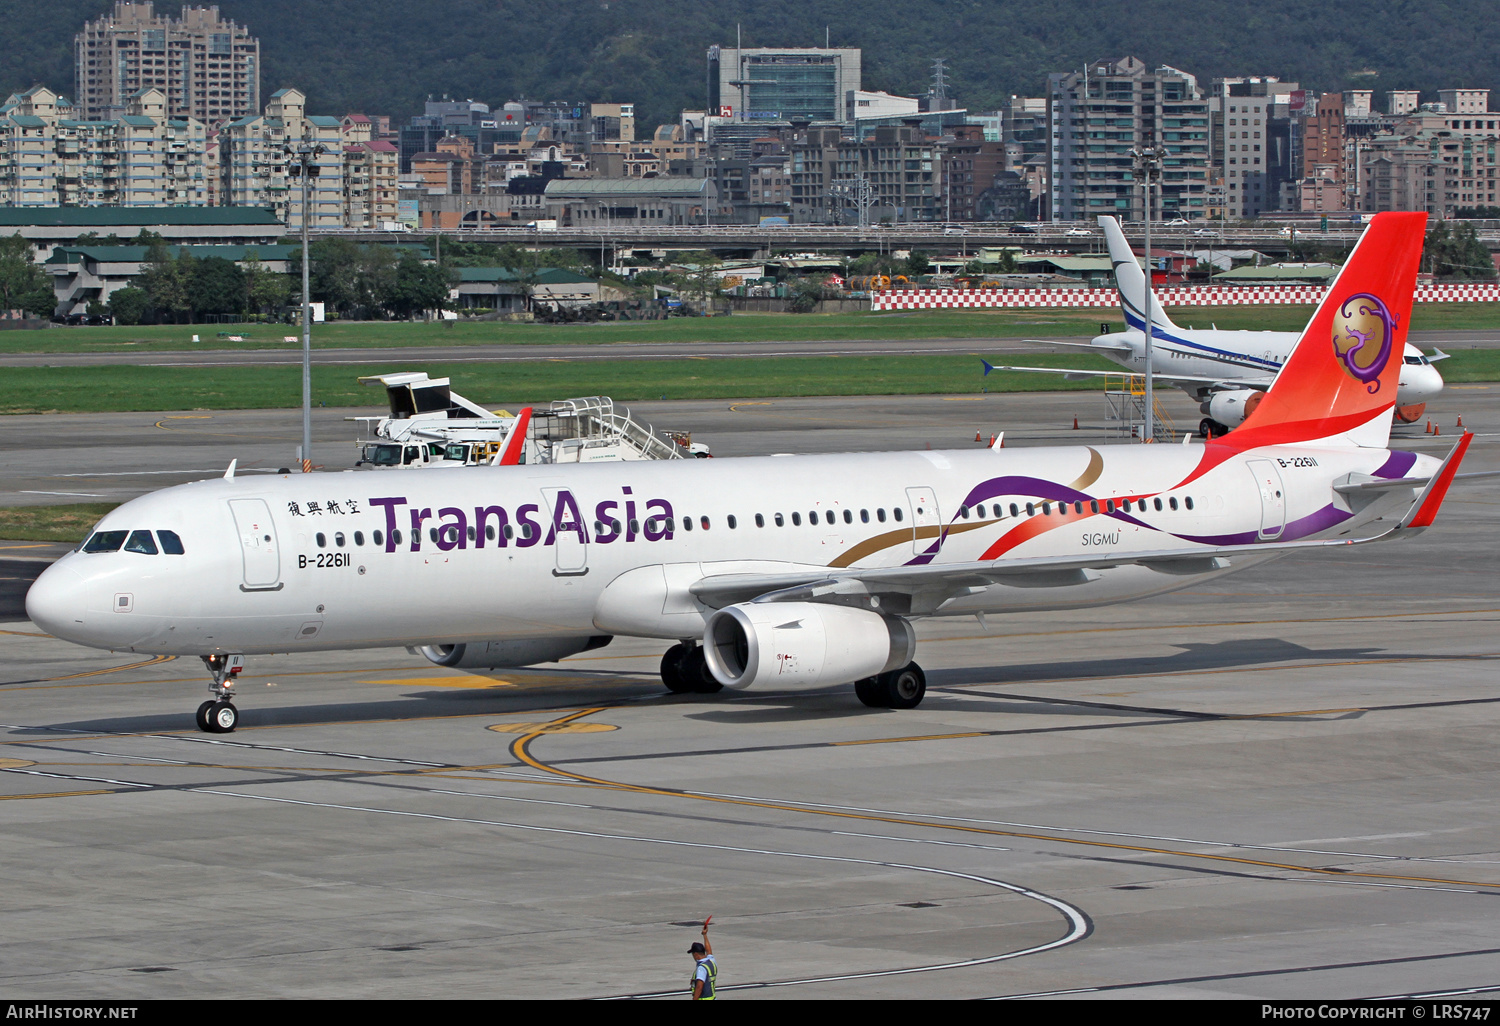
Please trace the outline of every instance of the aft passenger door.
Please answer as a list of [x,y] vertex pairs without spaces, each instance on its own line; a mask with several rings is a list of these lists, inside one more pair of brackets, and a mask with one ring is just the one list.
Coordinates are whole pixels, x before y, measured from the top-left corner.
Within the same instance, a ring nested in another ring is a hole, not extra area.
[[228,503],[234,519],[241,546],[243,565],[242,591],[279,590],[282,586],[279,582],[279,558],[276,533],[267,503],[259,498],[231,499]]
[[1254,476],[1261,500],[1261,523],[1258,536],[1262,541],[1279,538],[1285,525],[1286,504],[1283,483],[1278,470],[1271,460],[1253,459],[1246,462]]
[[941,520],[934,489],[925,487],[912,487],[907,489],[909,512],[912,519],[914,554],[920,554],[927,550],[937,538],[941,528]]

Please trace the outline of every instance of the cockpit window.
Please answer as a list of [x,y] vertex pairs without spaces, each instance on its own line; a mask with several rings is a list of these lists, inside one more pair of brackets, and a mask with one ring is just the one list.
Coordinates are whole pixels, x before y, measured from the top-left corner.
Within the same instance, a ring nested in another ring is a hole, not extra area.
[[125,551],[153,555],[158,554],[158,548],[149,530],[137,530],[131,532],[124,546]]
[[162,553],[173,555],[183,555],[185,550],[179,537],[175,532],[167,530],[157,530],[157,536],[161,544]]
[[130,532],[122,531],[101,531],[93,534],[83,547],[83,551],[87,553],[113,552],[119,550]]

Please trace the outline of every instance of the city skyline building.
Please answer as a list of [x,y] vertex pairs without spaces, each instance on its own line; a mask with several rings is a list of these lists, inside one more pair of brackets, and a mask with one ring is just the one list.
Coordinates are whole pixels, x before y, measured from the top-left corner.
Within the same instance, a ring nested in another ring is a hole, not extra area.
[[151,0],[117,0],[111,13],[88,23],[75,37],[75,97],[80,118],[100,121],[122,112],[131,97],[144,89],[157,88],[164,94],[168,117],[213,121],[239,118],[260,112],[260,44],[245,26],[220,18],[218,7],[182,6],[180,19],[155,14]]

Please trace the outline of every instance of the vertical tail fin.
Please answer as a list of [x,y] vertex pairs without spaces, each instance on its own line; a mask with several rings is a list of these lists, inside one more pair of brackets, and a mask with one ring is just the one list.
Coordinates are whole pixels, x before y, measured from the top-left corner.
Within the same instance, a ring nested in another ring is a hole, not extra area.
[[[1122,308],[1128,327],[1144,332],[1144,314],[1147,291],[1145,275],[1116,218],[1109,216],[1099,216],[1098,221],[1104,231]],[[1153,293],[1150,297],[1153,329],[1157,327],[1172,328],[1178,327],[1167,317]]]
[[1262,401],[1239,428],[1224,439],[1237,448],[1317,440],[1381,448],[1388,443],[1425,230],[1426,213],[1377,213],[1334,281]]

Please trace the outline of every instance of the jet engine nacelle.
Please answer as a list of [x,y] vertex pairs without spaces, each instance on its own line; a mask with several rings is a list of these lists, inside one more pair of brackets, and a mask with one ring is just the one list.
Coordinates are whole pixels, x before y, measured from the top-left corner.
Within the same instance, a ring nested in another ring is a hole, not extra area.
[[507,640],[475,643],[424,646],[419,649],[420,653],[434,663],[442,666],[463,669],[487,669],[517,667],[558,660],[577,653],[605,646],[613,639],[608,634],[588,637],[565,637]]
[[1261,401],[1265,393],[1255,389],[1234,389],[1215,392],[1207,401],[1201,404],[1200,410],[1213,420],[1227,427],[1233,427],[1243,422]]
[[800,690],[852,682],[909,664],[916,649],[913,629],[904,619],[884,616],[875,611],[838,605],[798,602],[753,602],[725,607],[711,616],[702,641],[707,664],[714,678],[727,687],[740,690]]

